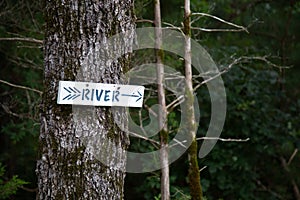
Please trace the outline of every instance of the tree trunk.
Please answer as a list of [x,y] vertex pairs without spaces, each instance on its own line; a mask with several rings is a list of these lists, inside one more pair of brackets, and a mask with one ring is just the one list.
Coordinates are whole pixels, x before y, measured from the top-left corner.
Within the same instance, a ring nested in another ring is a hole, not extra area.
[[[46,2],[45,16],[46,22],[44,49],[45,70],[44,75],[44,94],[41,108],[40,159],[37,163],[38,187],[37,199],[43,200],[66,199],[123,199],[123,188],[125,173],[125,151],[129,143],[129,138],[127,133],[121,131],[114,123],[110,107],[99,107],[60,105],[56,103],[59,80],[63,80],[110,83],[119,83],[121,74],[129,68],[130,53],[116,59],[111,59],[110,48],[118,52],[116,46],[110,47],[106,39],[115,34],[134,28],[133,5],[133,0],[122,1],[110,0],[103,1],[95,0],[88,1],[78,0],[56,0]],[[122,45],[130,50],[132,39],[124,38]],[[107,158],[106,162],[101,162],[104,154]],[[120,111],[120,118],[126,119]],[[100,160],[98,154],[103,154]],[[114,167],[106,163],[113,163]]]
[[155,26],[155,35],[156,69],[157,76],[158,98],[158,102],[161,107],[160,107],[158,115],[159,127],[162,127],[162,130],[160,132],[160,148],[161,146],[160,152],[161,174],[161,200],[170,200],[169,177],[169,168],[168,157],[169,159],[168,150],[168,138],[167,115],[166,102],[165,98],[164,81],[164,72],[163,59],[162,40],[161,17],[160,0],[154,0],[154,12],[155,18],[154,22]]
[[188,113],[187,120],[186,124],[187,124],[188,137],[192,137],[192,142],[188,150],[188,154],[189,168],[188,173],[190,189],[190,193],[193,200],[202,200],[202,190],[200,182],[200,174],[197,157],[197,143],[196,136],[197,126],[195,122],[194,98],[193,90],[192,77],[192,70],[191,63],[192,59],[191,50],[191,26],[190,17],[191,13],[190,8],[190,0],[185,0],[184,11],[184,22],[185,44],[185,67],[186,91],[186,97],[185,95],[186,101],[186,112]]

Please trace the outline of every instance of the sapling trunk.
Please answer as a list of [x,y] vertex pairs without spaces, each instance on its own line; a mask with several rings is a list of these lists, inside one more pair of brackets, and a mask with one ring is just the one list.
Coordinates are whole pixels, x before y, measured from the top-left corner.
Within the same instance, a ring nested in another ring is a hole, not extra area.
[[191,30],[190,17],[191,13],[190,8],[190,0],[185,0],[184,11],[184,22],[185,44],[185,60],[184,64],[185,70],[186,88],[185,98],[186,113],[187,111],[188,115],[186,123],[188,137],[192,137],[192,142],[188,150],[188,159],[189,165],[188,174],[190,190],[190,193],[193,200],[202,200],[202,190],[200,182],[200,174],[197,157],[197,153],[196,128],[197,126],[195,122],[194,99],[193,91],[192,76],[191,55]]
[[164,81],[164,69],[162,59],[163,61],[163,50],[161,50],[162,42],[161,18],[160,4],[160,0],[154,0],[154,8],[155,18],[154,22],[155,26],[155,48],[156,56],[157,76],[158,98],[158,102],[161,107],[158,114],[159,127],[162,127],[162,130],[160,132],[160,152],[161,174],[161,200],[170,200],[169,181],[169,176],[168,153],[168,130],[166,120],[167,116],[166,107],[165,93],[163,85]]

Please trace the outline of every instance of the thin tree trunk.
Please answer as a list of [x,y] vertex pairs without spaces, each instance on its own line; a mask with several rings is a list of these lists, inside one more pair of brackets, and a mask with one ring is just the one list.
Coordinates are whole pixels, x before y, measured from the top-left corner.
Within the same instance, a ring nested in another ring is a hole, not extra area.
[[188,173],[190,189],[190,193],[193,200],[202,200],[202,189],[200,183],[200,173],[197,158],[197,152],[196,129],[197,125],[195,123],[194,101],[193,86],[192,81],[191,52],[191,35],[190,14],[191,16],[190,7],[190,0],[185,0],[184,11],[184,22],[185,44],[185,67],[186,91],[186,107],[188,115],[187,120],[187,128],[189,137],[192,137],[193,139],[188,151],[189,168]]
[[[56,101],[59,80],[78,80],[90,82],[119,83],[121,73],[129,67],[129,54],[117,60],[110,60],[109,51],[107,56],[97,56],[97,53],[110,48],[105,42],[105,38],[120,32],[134,28],[133,1],[93,0],[89,1],[79,0],[56,0],[45,2],[46,6],[45,13],[46,25],[44,45],[44,93],[41,109],[40,155],[41,159],[37,161],[38,189],[37,199],[43,200],[82,199],[123,199],[123,187],[125,174],[124,170],[126,157],[125,150],[129,143],[128,135],[120,130],[114,123],[111,114],[111,108],[81,106],[73,109],[71,105],[58,105]],[[109,158],[115,157],[119,158],[115,168],[102,163],[95,154],[95,150],[106,153]],[[129,48],[132,41],[125,38],[122,44]],[[117,148],[108,149],[107,143],[112,144]],[[76,109],[80,111],[79,117],[75,118]],[[89,115],[89,111],[94,109],[93,116]],[[93,147],[96,143],[97,150]]]
[[154,8],[155,18],[154,23],[156,28],[155,31],[156,38],[155,39],[156,56],[157,74],[158,96],[158,101],[160,106],[158,118],[159,123],[159,127],[162,127],[162,130],[160,132],[161,148],[160,152],[161,174],[161,200],[170,200],[169,181],[169,175],[168,152],[168,131],[166,119],[167,119],[167,114],[165,97],[165,93],[163,85],[164,81],[164,69],[162,60],[163,60],[162,40],[161,19],[160,0],[154,0]]
[[291,176],[289,166],[284,157],[280,156],[279,158],[281,162],[281,164],[284,169],[285,172],[288,178],[289,176],[290,178],[289,177],[291,184],[293,188],[294,194],[296,200],[300,200],[300,194],[299,189],[297,183],[296,183],[294,178]]

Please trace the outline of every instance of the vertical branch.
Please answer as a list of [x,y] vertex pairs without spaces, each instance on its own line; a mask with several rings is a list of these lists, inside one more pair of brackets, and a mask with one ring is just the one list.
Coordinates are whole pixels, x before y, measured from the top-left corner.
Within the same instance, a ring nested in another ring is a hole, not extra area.
[[163,57],[163,50],[161,49],[162,43],[161,17],[160,6],[160,0],[154,0],[154,10],[155,18],[154,23],[156,28],[155,31],[155,46],[157,73],[158,98],[158,102],[161,107],[159,111],[158,119],[159,123],[159,127],[162,127],[162,130],[160,132],[161,148],[160,152],[161,174],[161,196],[162,200],[170,200],[169,181],[169,176],[168,153],[168,133],[166,121],[167,116],[166,108],[165,93],[163,85],[164,81],[164,68],[162,63]]
[[188,174],[190,189],[190,193],[193,200],[202,200],[202,189],[200,183],[200,173],[197,158],[197,150],[196,129],[197,125],[195,124],[195,120],[193,90],[192,80],[191,53],[191,21],[190,17],[191,13],[190,8],[190,0],[185,0],[184,11],[184,22],[185,44],[185,63],[184,61],[185,67],[186,91],[186,107],[188,115],[187,118],[187,129],[188,137],[192,137],[192,142],[188,152],[189,167]]
[[184,13],[184,24],[185,42],[185,75],[187,90],[189,91],[193,91],[192,81],[192,77],[191,58],[191,35],[190,16],[191,15],[190,8],[190,2],[189,0],[185,0]]

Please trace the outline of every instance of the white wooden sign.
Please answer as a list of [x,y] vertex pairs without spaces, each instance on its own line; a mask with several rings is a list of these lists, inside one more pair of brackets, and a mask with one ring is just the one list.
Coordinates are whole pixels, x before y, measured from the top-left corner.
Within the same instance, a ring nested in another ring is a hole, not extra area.
[[112,106],[135,107],[142,107],[143,104],[144,86],[130,85],[108,84],[99,83],[83,82],[64,81],[60,81],[59,84],[57,103],[60,104],[86,105],[99,106]]

